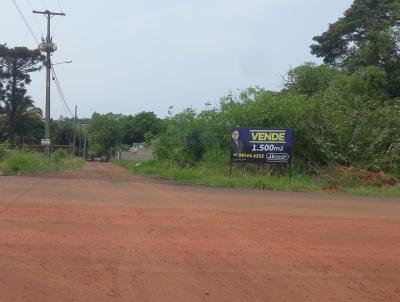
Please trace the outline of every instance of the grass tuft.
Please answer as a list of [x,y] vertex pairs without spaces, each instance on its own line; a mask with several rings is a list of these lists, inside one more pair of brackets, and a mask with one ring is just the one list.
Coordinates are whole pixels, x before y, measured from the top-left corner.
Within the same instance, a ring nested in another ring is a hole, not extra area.
[[295,175],[291,177],[287,175],[275,176],[268,174],[263,175],[251,174],[242,174],[229,176],[229,172],[227,167],[219,166],[210,166],[206,165],[202,166],[186,168],[180,168],[171,164],[154,161],[141,162],[141,163],[118,160],[115,163],[129,170],[130,173],[134,174],[160,176],[168,179],[203,185],[210,185],[219,187],[238,188],[246,188],[264,190],[293,191],[300,192],[309,192],[323,190],[324,183],[315,178],[303,175]]
[[[209,185],[220,187],[237,188],[245,188],[263,190],[288,191],[301,192],[343,192],[355,195],[386,197],[400,197],[400,184],[392,186],[386,186],[378,187],[379,182],[374,181],[369,183],[355,182],[352,178],[356,175],[353,171],[335,174],[336,177],[314,177],[306,175],[294,174],[293,176],[285,175],[274,175],[265,171],[259,170],[251,171],[251,169],[238,169],[230,176],[227,166],[215,164],[204,164],[200,166],[184,168],[165,162],[155,161],[135,162],[119,160],[113,162],[123,167],[133,174],[159,176],[172,180],[180,181],[194,184]],[[370,174],[368,174],[368,180],[372,179]],[[384,180],[389,179],[385,176]]]
[[7,155],[0,161],[0,171],[6,173],[24,173],[53,172],[57,172],[70,170],[77,169],[83,166],[84,162],[82,159],[79,159],[68,156],[57,154],[48,160],[40,153],[32,153],[16,151],[9,151]]

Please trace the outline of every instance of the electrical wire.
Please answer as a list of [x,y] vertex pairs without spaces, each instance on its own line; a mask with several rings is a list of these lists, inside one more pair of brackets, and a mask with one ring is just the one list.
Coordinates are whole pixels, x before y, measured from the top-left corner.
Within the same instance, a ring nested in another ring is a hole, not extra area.
[[57,90],[59,94],[60,99],[70,115],[72,116],[70,117],[74,117],[74,115],[69,107],[67,102],[63,93],[57,76],[53,67],[53,65],[51,68],[56,85],[57,89]]
[[[56,31],[58,28],[58,26],[60,22],[61,18],[58,18],[58,19],[55,24],[54,27],[53,31],[52,38],[54,38]],[[61,0],[57,0],[60,11],[61,12],[63,12],[63,8],[61,4]]]
[[58,5],[62,13],[63,9],[61,3],[61,1],[60,0],[56,0],[58,1]]
[[[66,117],[70,116],[69,115],[69,113],[68,113],[66,108],[64,104],[61,100],[61,97],[60,99],[59,97],[60,101],[61,104]],[[59,94],[58,88],[57,91]]]
[[66,105],[62,100],[62,91],[60,91],[60,87],[56,85],[58,94],[59,94],[59,99],[66,117],[71,118],[73,118],[72,112],[70,112],[68,107],[66,107]]
[[62,90],[57,77],[53,68],[52,69],[53,75],[56,83],[56,87],[61,101],[64,108],[64,112],[65,110],[67,115],[69,114],[72,117],[74,117],[74,115],[69,107]]
[[59,95],[59,99],[61,104],[66,117],[67,117],[71,114],[69,114],[65,105],[63,101],[62,100],[61,94],[59,89],[57,85],[56,84],[57,91]]
[[59,89],[57,85],[56,84],[57,91],[59,95],[59,99],[61,104],[66,117],[69,116],[69,112],[68,114],[67,109],[63,101],[62,100],[61,94]]
[[58,18],[53,28],[53,32],[51,37],[54,38],[55,36],[55,34],[58,28],[58,26],[61,20],[61,18]]
[[27,20],[22,12],[20,8],[15,0],[12,0],[13,3],[20,15],[27,28],[34,39],[37,43],[38,44],[40,44],[38,39],[36,37],[32,29]]
[[47,4],[45,0],[42,0],[42,4],[43,3],[45,8],[46,8],[47,11],[48,9],[48,8]]
[[[41,33],[41,37],[43,38],[44,36],[44,32],[43,34],[42,27],[40,25],[37,15],[38,14],[34,14],[35,20],[38,28]],[[26,0],[28,4],[32,10],[33,12],[34,10],[33,6],[30,0]]]

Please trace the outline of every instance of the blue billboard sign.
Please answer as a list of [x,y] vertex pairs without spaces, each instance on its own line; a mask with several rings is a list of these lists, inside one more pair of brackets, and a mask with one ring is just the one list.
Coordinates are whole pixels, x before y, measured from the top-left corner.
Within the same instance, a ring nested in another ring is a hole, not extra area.
[[292,160],[292,155],[293,133],[292,129],[281,129],[259,128],[251,128],[237,127],[232,130],[231,137],[231,161],[234,162],[265,163],[290,164]]

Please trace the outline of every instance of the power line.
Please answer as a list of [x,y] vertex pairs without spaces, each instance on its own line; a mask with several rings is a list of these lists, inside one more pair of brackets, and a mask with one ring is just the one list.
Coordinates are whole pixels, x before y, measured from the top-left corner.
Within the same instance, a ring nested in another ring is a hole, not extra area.
[[[41,33],[41,37],[43,38],[44,36],[44,34],[40,25],[38,18],[36,14],[34,14],[35,20],[38,28]],[[30,0],[27,0],[28,5],[29,5],[33,12],[34,9]]]
[[[64,104],[61,100],[61,96],[60,99],[59,97],[60,101],[61,104],[66,117],[70,116],[69,115],[69,113],[68,113],[66,108]],[[60,93],[57,88],[57,91],[60,95]]]
[[20,15],[28,29],[30,33],[34,39],[37,43],[38,44],[39,44],[39,40],[36,37],[32,29],[24,15],[18,5],[16,1],[14,0],[12,0],[13,3]]
[[58,26],[61,20],[61,18],[58,18],[58,19],[55,24],[53,30],[52,38],[56,37],[55,36],[55,34],[58,28]]
[[[53,31],[53,38],[55,35],[56,31],[58,28],[58,26],[60,22],[61,18],[59,18],[55,24]],[[61,3],[61,1],[59,0],[57,0],[60,11],[62,12],[63,10]]]
[[63,101],[62,100],[61,94],[60,90],[59,90],[57,85],[56,84],[57,91],[59,95],[59,99],[62,106],[64,112],[66,116],[69,116],[69,113],[68,113],[65,105]]
[[59,4],[60,11],[63,11],[62,7],[61,2],[60,0],[56,0],[58,1],[58,6]]
[[69,114],[72,118],[74,115],[69,107],[62,90],[60,84],[58,80],[58,78],[53,67],[51,68],[52,70],[53,76],[56,83],[56,87],[60,97],[60,99],[67,110]]
[[59,99],[62,106],[64,112],[66,116],[66,117],[70,114],[67,111],[67,109],[63,101],[62,100],[62,96],[61,98],[62,92],[60,92],[60,91],[57,85],[56,84],[57,91],[59,95]]
[[45,0],[42,0],[42,4],[43,3],[45,8],[46,8],[47,11],[48,9],[47,4]]
[[66,114],[66,117],[74,118],[73,114],[68,106],[68,105],[63,99],[63,93],[61,89],[61,87],[56,84],[57,91],[59,96],[59,99],[62,105],[64,113]]
[[[59,18],[58,21],[57,20],[55,27],[54,25],[53,35],[54,37],[57,27],[58,29],[58,25],[60,22],[61,18]],[[60,11],[64,11],[62,7],[61,2],[60,0],[57,0],[58,6],[60,9]]]
[[74,117],[74,115],[71,110],[65,98],[64,94],[62,90],[57,76],[53,67],[51,67],[51,68],[56,85],[58,93],[59,93],[60,99],[70,115],[72,116],[70,117]]

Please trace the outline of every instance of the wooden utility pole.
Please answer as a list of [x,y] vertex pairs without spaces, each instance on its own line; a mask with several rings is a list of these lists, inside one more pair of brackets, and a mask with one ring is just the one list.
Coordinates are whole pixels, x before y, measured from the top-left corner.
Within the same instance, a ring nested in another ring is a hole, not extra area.
[[83,153],[83,157],[86,161],[87,157],[87,133],[85,128],[84,135],[84,140]]
[[57,46],[53,43],[51,35],[51,18],[54,16],[65,16],[65,13],[55,13],[48,10],[44,11],[35,11],[34,9],[33,14],[40,14],[44,15],[47,19],[47,36],[45,41],[42,37],[42,42],[39,46],[39,50],[47,54],[46,63],[46,97],[45,120],[45,145],[46,149],[45,152],[48,159],[50,156],[50,147],[51,143],[50,138],[50,85],[51,81],[50,80],[51,76],[50,75],[52,66],[51,61],[51,54],[57,50]]
[[73,136],[73,156],[75,156],[76,150],[76,134],[77,118],[77,106],[76,104],[75,109],[74,121]]

